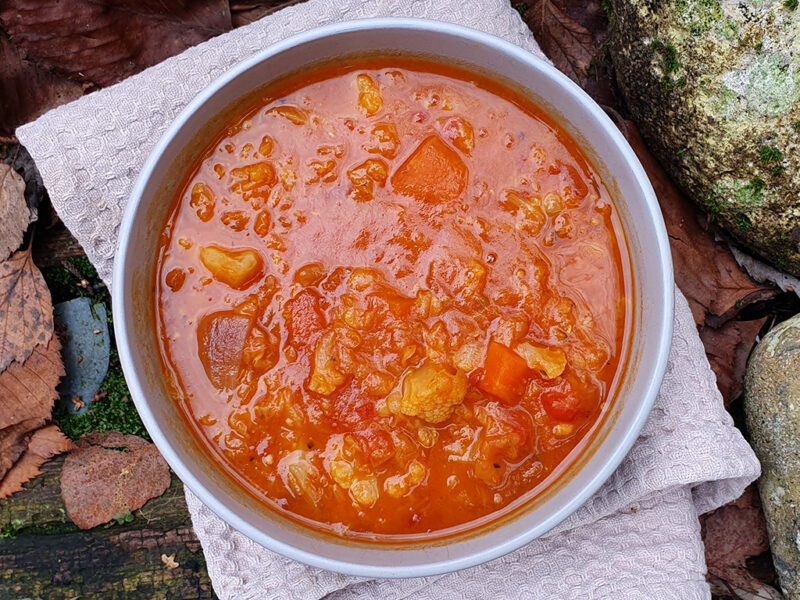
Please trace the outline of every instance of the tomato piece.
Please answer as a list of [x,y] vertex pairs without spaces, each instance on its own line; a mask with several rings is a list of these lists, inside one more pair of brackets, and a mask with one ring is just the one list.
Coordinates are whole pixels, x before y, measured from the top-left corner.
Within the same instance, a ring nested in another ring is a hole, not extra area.
[[461,157],[436,135],[426,138],[392,176],[391,182],[395,191],[425,202],[435,202],[456,199],[467,186],[468,170]]
[[319,293],[312,289],[307,288],[301,291],[285,303],[284,316],[287,326],[289,338],[291,344],[307,345],[325,328],[326,322],[322,304],[322,298]]
[[478,388],[506,403],[514,403],[518,401],[524,390],[524,382],[530,374],[530,370],[525,360],[515,352],[506,346],[494,341],[490,341],[484,363],[482,376],[477,384]]
[[586,413],[583,403],[577,396],[558,391],[547,391],[541,395],[542,404],[548,415],[562,422],[570,422]]

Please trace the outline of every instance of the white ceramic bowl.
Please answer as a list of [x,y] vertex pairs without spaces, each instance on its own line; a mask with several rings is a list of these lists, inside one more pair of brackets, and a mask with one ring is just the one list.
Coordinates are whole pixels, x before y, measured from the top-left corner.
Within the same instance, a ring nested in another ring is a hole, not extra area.
[[[634,153],[607,115],[578,87],[557,70],[519,47],[477,31],[439,22],[410,19],[373,19],[348,22],[309,31],[273,45],[235,66],[201,92],[166,130],[143,168],[129,200],[121,227],[113,277],[115,329],[122,364],[135,404],[154,442],[177,475],[207,506],[236,529],[267,548],[310,565],[359,576],[408,577],[438,574],[479,564],[515,550],[551,529],[585,502],[615,470],[633,444],[650,411],[665,370],[672,334],[673,278],[670,254],[662,217],[650,183]],[[234,482],[199,445],[165,387],[154,330],[154,265],[159,237],[177,187],[188,166],[230,116],[235,115],[240,99],[272,80],[311,64],[353,54],[383,52],[412,54],[473,69],[509,83],[542,106],[577,140],[602,175],[622,218],[633,263],[633,332],[628,369],[599,431],[563,477],[536,498],[516,502],[505,515],[475,530],[443,539],[401,544],[379,544],[341,539],[307,529],[270,510]]]

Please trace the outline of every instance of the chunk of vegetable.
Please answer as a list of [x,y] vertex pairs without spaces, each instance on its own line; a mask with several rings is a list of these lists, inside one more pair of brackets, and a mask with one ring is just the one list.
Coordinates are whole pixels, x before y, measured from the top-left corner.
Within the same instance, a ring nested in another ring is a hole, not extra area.
[[530,374],[530,370],[525,360],[511,349],[492,340],[488,347],[482,375],[477,385],[479,389],[507,403],[515,403],[522,395],[525,381]]
[[320,483],[321,474],[318,468],[308,460],[308,455],[304,451],[296,450],[289,453],[278,462],[277,470],[285,486],[294,497],[302,497],[315,507],[322,499],[324,492]]
[[198,347],[198,353],[208,378],[217,389],[232,389],[236,387],[243,365],[243,355],[247,338],[251,328],[252,320],[231,311],[222,311],[206,315],[200,319],[197,329]]
[[263,261],[258,252],[252,249],[243,249],[235,250],[225,249],[214,246],[206,246],[201,249],[200,258],[203,264],[211,273],[215,279],[235,289],[244,289],[253,283],[261,274],[263,270]]
[[190,202],[190,206],[195,209],[198,217],[204,222],[208,222],[213,216],[215,204],[214,195],[212,189],[202,182],[197,182],[192,188]]
[[273,186],[277,180],[275,170],[272,164],[266,161],[263,161],[236,168],[231,170],[231,176],[236,180],[233,184],[231,189],[237,193],[242,193],[251,192],[260,188]]
[[375,142],[371,145],[365,147],[371,153],[376,153],[390,159],[395,157],[400,142],[396,126],[392,123],[382,123],[375,126],[371,131],[371,137]]
[[346,377],[339,369],[339,342],[335,331],[330,331],[321,337],[318,343],[314,354],[311,374],[308,386],[311,391],[326,396],[332,393],[345,382]]
[[379,494],[377,479],[374,474],[364,479],[358,479],[353,482],[350,487],[350,493],[355,501],[364,506],[371,507],[378,500]]
[[302,290],[286,302],[283,313],[288,332],[290,344],[306,345],[326,327],[326,320],[322,304],[322,296],[315,290],[307,288]]
[[425,139],[397,170],[390,180],[396,192],[411,196],[420,201],[437,202],[455,199],[465,190],[468,177],[468,169],[461,157],[438,137],[434,135]]
[[165,284],[174,292],[180,291],[186,279],[186,274],[184,270],[180,268],[174,268],[168,272],[165,278]]
[[249,223],[250,217],[247,212],[240,210],[233,211],[226,211],[221,216],[221,222],[226,226],[236,231],[242,231],[247,225]]
[[312,262],[301,267],[294,273],[293,281],[305,287],[314,286],[320,283],[325,277],[327,273],[324,264],[320,262]]
[[573,421],[576,417],[585,412],[581,400],[571,393],[566,394],[559,391],[549,391],[542,394],[541,399],[544,408],[548,415],[560,421],[567,422]]
[[475,144],[474,130],[471,124],[461,117],[454,117],[447,120],[443,128],[443,133],[451,142],[454,146],[468,156],[474,148]]
[[383,107],[383,101],[382,96],[378,87],[375,83],[372,78],[365,74],[361,74],[357,76],[357,84],[359,92],[358,102],[360,106],[369,117],[375,114]]
[[528,232],[534,235],[538,234],[547,222],[547,216],[541,205],[541,198],[529,196],[513,190],[507,190],[505,194],[505,199],[502,205],[504,209],[510,213],[519,217],[517,224],[517,228]]
[[274,107],[266,111],[266,114],[276,114],[286,119],[293,124],[298,126],[306,124],[308,120],[308,113],[303,109],[288,105],[281,105],[283,106]]
[[388,177],[388,167],[384,161],[379,159],[368,159],[363,163],[349,170],[347,174],[352,186],[350,193],[351,198],[357,201],[363,202],[372,200],[374,196],[375,184],[383,188]]
[[536,346],[528,342],[524,342],[517,345],[516,352],[524,358],[529,368],[540,373],[544,379],[554,379],[562,374],[566,366],[567,360],[566,355],[563,350],[556,348],[548,348]]
[[462,371],[445,364],[426,361],[420,367],[411,369],[403,380],[402,395],[400,402],[400,412],[408,416],[416,416],[431,423],[439,423],[449,418],[453,411],[454,407],[462,402],[466,394],[468,383],[466,376]]

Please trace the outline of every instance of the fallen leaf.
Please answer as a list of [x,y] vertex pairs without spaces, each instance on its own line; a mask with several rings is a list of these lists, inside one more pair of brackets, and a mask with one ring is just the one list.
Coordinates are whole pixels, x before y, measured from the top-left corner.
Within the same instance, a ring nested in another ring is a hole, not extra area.
[[630,121],[618,120],[617,125],[633,148],[646,172],[657,195],[669,237],[676,283],[688,300],[696,323],[700,326],[707,325],[718,328],[736,316],[740,309],[753,302],[770,298],[777,294],[776,287],[755,284],[742,271],[728,248],[715,242],[711,235],[701,227],[697,219],[699,212],[678,190],[652,155],[648,151],[635,125]]
[[10,0],[3,3],[0,20],[14,43],[28,60],[43,68],[56,70],[84,83],[93,83],[103,87],[117,82],[205,40],[229,30],[231,23],[228,1],[222,0],[62,0],[56,3],[46,0]]
[[[28,151],[24,146],[18,144],[8,148],[1,162],[12,167],[23,178],[25,190],[24,197],[30,211],[31,221],[38,219],[38,209],[46,193],[39,171]],[[2,85],[0,82],[0,104],[3,98]],[[49,211],[54,217],[56,213],[49,207]],[[2,30],[0,30],[0,38],[2,35]],[[44,226],[49,228],[50,224]]]
[[88,434],[76,443],[77,448],[66,457],[61,476],[61,492],[69,518],[80,528],[88,529],[112,520],[117,515],[132,512],[140,508],[147,500],[161,495],[170,485],[170,472],[167,464],[154,445],[136,436],[112,432]]
[[784,600],[783,595],[772,586],[759,581],[754,583],[755,586],[761,584],[755,593],[738,587],[713,575],[709,575],[708,578],[711,590],[712,598],[722,597],[723,598],[734,598],[737,600]]
[[83,86],[78,82],[70,80],[67,76],[36,64],[24,58],[19,48],[13,44],[4,31],[0,30],[0,63],[3,67],[0,71],[0,135],[11,135],[18,126],[32,120],[52,108],[80,97],[84,91]]
[[701,525],[705,547],[706,560],[709,573],[718,577],[734,586],[756,593],[763,585],[748,572],[746,563],[747,559],[761,554],[769,549],[769,539],[757,492],[752,484],[745,491],[740,498],[710,513]]
[[717,329],[704,325],[700,327],[700,337],[704,345],[709,362],[716,376],[717,385],[722,395],[726,407],[740,396],[743,390],[744,375],[748,359],[757,337],[767,319],[765,318],[749,321],[729,321]]
[[48,346],[36,346],[29,357],[23,362],[13,361],[6,370],[0,373],[0,429],[5,428],[27,419],[46,419],[50,417],[54,401],[58,396],[55,388],[64,372],[60,354],[61,345],[57,336],[52,336]]
[[4,478],[6,474],[13,466],[16,461],[21,457],[28,445],[29,441],[35,430],[41,427],[44,423],[46,419],[30,418],[0,430],[0,482]]
[[543,51],[558,69],[580,85],[585,82],[592,60],[599,54],[592,35],[588,29],[573,19],[552,0],[535,0],[525,14],[525,19]]
[[60,353],[61,345],[58,337],[54,335],[47,346],[36,346],[25,362],[14,361],[5,371],[0,372],[0,430],[27,419],[49,419],[54,401],[58,396],[55,388],[64,371]]
[[246,2],[232,3],[230,6],[232,23],[234,27],[238,27],[250,24],[270,14],[287,7],[305,2],[307,0],[264,0],[255,2]]
[[23,489],[22,485],[29,480],[40,474],[39,467],[53,456],[70,450],[74,444],[60,431],[56,425],[50,425],[35,431],[31,437],[27,448],[20,458],[8,472],[0,483],[0,499],[4,498]]
[[6,369],[13,361],[22,362],[26,360],[36,346],[47,346],[53,336],[53,323],[52,306],[49,291],[39,269],[33,264],[30,248],[18,251],[0,265],[0,372]]
[[179,563],[175,561],[175,555],[174,553],[170,555],[162,554],[161,556],[161,560],[167,568],[172,569],[179,567]]
[[22,244],[24,234],[31,220],[31,214],[24,197],[25,187],[23,179],[8,165],[0,164],[0,261],[4,260]]

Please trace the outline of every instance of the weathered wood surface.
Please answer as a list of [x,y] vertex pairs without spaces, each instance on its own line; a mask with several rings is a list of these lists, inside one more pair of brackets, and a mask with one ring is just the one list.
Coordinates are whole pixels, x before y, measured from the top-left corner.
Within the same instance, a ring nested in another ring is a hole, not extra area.
[[42,231],[34,237],[33,246],[33,255],[35,264],[40,268],[59,266],[68,258],[86,255],[78,242],[60,220],[51,227]]
[[[132,522],[102,526],[83,532],[67,519],[60,495],[60,474],[63,461],[61,457],[43,466],[43,474],[28,484],[25,490],[0,503],[0,599],[72,600],[137,600],[141,599],[188,600],[215,598],[207,572],[204,555],[192,529],[181,482],[173,475],[170,487],[161,497],[152,500],[135,513]],[[162,555],[173,555],[178,566],[170,569],[162,560]]]

